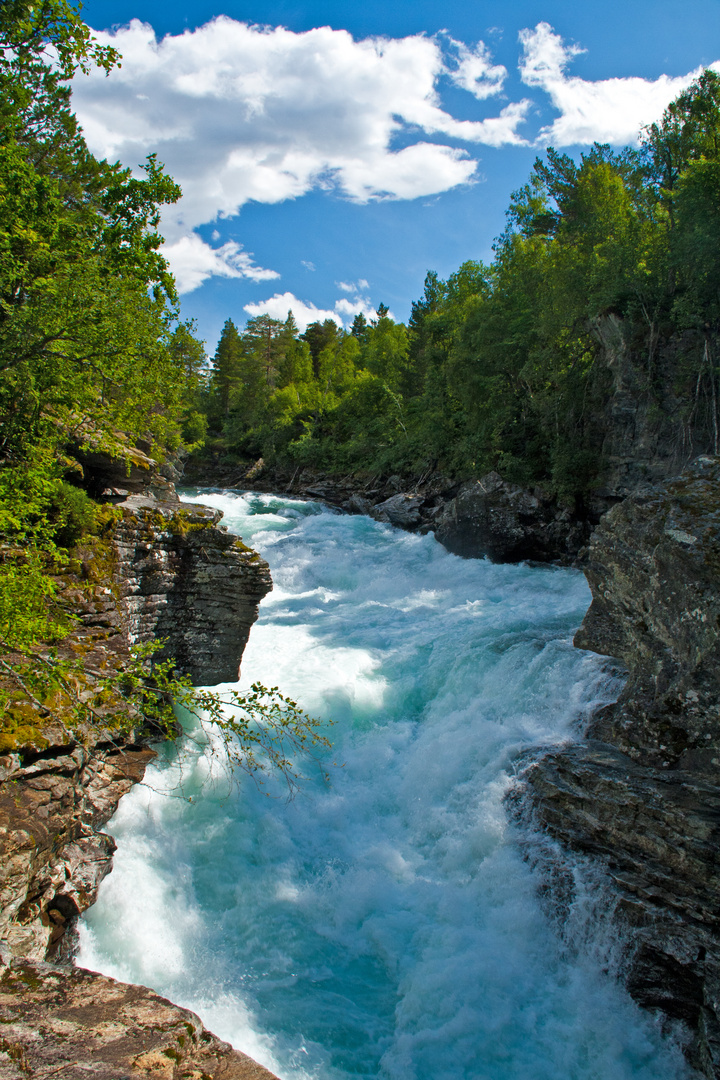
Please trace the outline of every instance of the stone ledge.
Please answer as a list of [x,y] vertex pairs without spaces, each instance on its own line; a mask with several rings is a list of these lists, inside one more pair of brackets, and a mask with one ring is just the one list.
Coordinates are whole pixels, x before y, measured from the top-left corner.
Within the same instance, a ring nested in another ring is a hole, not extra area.
[[78,1080],[90,1076],[97,1080],[127,1080],[152,1076],[153,1080],[277,1080],[275,1075],[206,1030],[198,1016],[175,1005],[146,988],[117,981],[82,968],[61,967],[22,960],[7,966],[0,981],[0,1080],[27,1080],[28,1076],[47,1077],[56,1074],[66,1080]]

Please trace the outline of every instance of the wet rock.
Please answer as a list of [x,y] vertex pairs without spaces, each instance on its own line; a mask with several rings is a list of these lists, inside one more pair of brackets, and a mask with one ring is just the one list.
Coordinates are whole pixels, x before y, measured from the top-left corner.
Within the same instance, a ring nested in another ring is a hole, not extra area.
[[4,970],[0,984],[0,1080],[25,1080],[29,1077],[70,1077],[91,1076],[100,1080],[124,1080],[147,1077],[153,1080],[278,1080],[272,1073],[207,1031],[196,1014],[178,1007],[144,987],[122,983],[82,968],[66,968],[17,960]]
[[98,831],[115,810],[120,799],[143,776],[147,765],[155,755],[150,748],[125,736],[115,741],[87,734],[83,744],[69,742],[62,732],[55,741],[50,735],[49,746],[25,763],[19,753],[2,757],[3,775],[0,791],[0,937],[12,955],[42,960],[55,949],[73,920],[94,902],[100,883],[110,869],[115,846],[113,839]]
[[372,509],[372,503],[358,494],[352,494],[343,504],[341,508],[352,514],[368,515]]
[[378,521],[389,523],[399,527],[409,529],[419,526],[422,522],[421,509],[425,501],[424,496],[416,494],[399,493],[370,508],[370,515]]
[[479,480],[467,482],[436,518],[434,526],[436,539],[455,554],[470,558],[486,557],[499,562],[571,560],[578,553],[587,536],[586,527],[572,520],[570,513],[543,501],[536,495],[505,480],[496,472],[490,472]]
[[632,932],[635,948],[627,984],[638,1001],[683,1021],[692,1029],[691,1060],[707,1077],[720,1077],[720,702],[720,460],[704,458],[677,480],[625,500],[607,514],[590,542],[586,571],[594,599],[575,641],[578,646],[621,659],[630,673],[618,703],[602,710],[592,723],[588,742],[548,755],[530,769],[527,777],[537,814],[551,834],[569,847],[603,858]]

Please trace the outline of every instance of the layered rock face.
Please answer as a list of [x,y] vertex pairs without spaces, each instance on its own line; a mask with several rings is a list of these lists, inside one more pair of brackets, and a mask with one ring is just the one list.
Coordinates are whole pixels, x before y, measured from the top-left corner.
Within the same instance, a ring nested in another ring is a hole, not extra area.
[[571,848],[601,857],[617,890],[636,948],[630,967],[629,988],[638,1001],[685,1022],[695,1034],[690,1059],[706,1076],[720,1077],[720,662],[720,460],[700,459],[693,469],[661,489],[648,488],[610,510],[591,539],[587,572],[594,597],[575,644],[624,661],[630,673],[620,700],[596,716],[586,742],[549,755],[531,768],[527,777],[538,814],[552,835]]
[[110,868],[115,846],[112,838],[98,831],[113,814],[121,797],[141,778],[154,753],[148,747],[127,738],[115,743],[109,736],[88,740],[87,744],[70,743],[62,730],[46,730],[47,747],[40,751],[29,749],[0,757],[0,849],[2,856],[0,875],[0,937],[7,954],[41,960],[56,953],[66,930],[77,916],[94,902],[99,884]]
[[[198,685],[237,680],[241,658],[260,600],[272,588],[268,565],[239,540],[217,527],[221,514],[206,507],[184,507],[139,496],[120,504],[121,515],[109,541],[114,554],[109,560],[116,586],[96,586],[89,593],[70,590],[79,618],[77,629],[62,645],[65,650],[81,647],[86,669],[100,668],[108,655],[122,659],[131,643],[166,637],[165,655],[177,657],[178,668]],[[45,726],[40,739],[0,758],[0,933],[12,955],[42,959],[54,953],[67,926],[94,902],[100,881],[109,870],[115,844],[98,830],[111,818],[120,799],[142,776],[153,753],[140,738],[113,735],[112,730],[89,729],[80,737],[72,737],[59,726]]]
[[64,968],[17,960],[5,970],[0,981],[0,1080],[21,1080],[58,1075],[69,1077],[91,1076],[100,1080],[118,1080],[131,1077],[158,1080],[277,1080],[272,1073],[205,1030],[198,1016],[167,1001],[145,988],[122,983],[80,968]]
[[[204,1032],[199,1020],[140,988],[117,984],[88,972],[63,971],[37,962],[69,953],[68,930],[95,899],[100,882],[110,869],[115,842],[101,831],[125,793],[140,780],[154,754],[140,734],[120,735],[98,717],[93,727],[72,735],[59,723],[44,724],[35,737],[0,756],[0,969],[5,968],[0,991],[0,1078],[61,1072],[67,1077],[86,1067],[101,1078],[122,1076],[247,1078],[271,1075]],[[218,527],[218,511],[135,495],[121,503],[115,522],[105,540],[99,584],[97,558],[80,558],[89,581],[65,582],[64,593],[78,620],[74,633],[61,644],[63,652],[80,655],[89,679],[107,663],[122,664],[132,643],[166,636],[165,655],[177,656],[178,668],[202,685],[236,680],[245,643],[262,597],[272,588],[268,565],[237,539]]]
[[[702,454],[717,453],[716,400],[712,384],[710,355],[717,350],[717,342],[691,330],[662,339],[657,328],[648,328],[639,336],[637,326],[611,313],[596,319],[592,329],[599,346],[598,360],[610,379],[605,415],[599,419],[602,432],[601,452],[606,465],[603,487],[597,494],[600,500],[627,496],[643,483],[656,483],[675,476],[693,459]],[[688,376],[687,359],[698,374]]]
[[145,496],[131,496],[118,505],[123,514],[114,535],[118,558],[114,577],[126,617],[128,634],[134,643],[167,638],[167,644],[159,656],[173,656],[179,671],[189,675],[196,685],[236,681],[241,658],[251,627],[257,617],[258,603],[273,588],[267,563],[237,538],[218,527],[222,512],[201,506],[186,506]]

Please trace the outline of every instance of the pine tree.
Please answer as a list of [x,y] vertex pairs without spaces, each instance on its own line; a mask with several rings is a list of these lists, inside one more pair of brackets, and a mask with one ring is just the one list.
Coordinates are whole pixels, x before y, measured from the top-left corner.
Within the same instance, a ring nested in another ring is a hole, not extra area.
[[232,320],[228,319],[225,323],[214,357],[211,384],[221,417],[227,418],[230,410],[230,401],[232,393],[240,382],[243,354],[243,344],[237,329]]

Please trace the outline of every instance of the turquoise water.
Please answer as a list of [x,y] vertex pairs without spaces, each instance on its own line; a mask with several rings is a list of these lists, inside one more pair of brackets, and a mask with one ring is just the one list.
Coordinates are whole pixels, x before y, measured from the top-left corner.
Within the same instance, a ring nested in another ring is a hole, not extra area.
[[[269,559],[275,585],[250,636],[240,681],[278,685],[311,713],[335,720],[331,787],[312,769],[296,801],[268,797],[248,782],[233,788],[221,760],[209,760],[191,739],[179,758],[166,757],[148,770],[147,784],[126,795],[109,829],[119,842],[114,869],[82,924],[79,964],[147,985],[198,1012],[209,1027],[287,1080],[560,1080],[669,1080],[687,1075],[677,1048],[662,1039],[652,1018],[637,1009],[611,973],[613,931],[598,917],[603,905],[580,885],[565,939],[559,940],[537,901],[538,876],[523,859],[503,803],[518,752],[572,739],[576,721],[618,693],[598,658],[572,648],[571,637],[590,601],[585,579],[575,571],[460,560],[433,541],[364,518],[337,515],[317,505],[264,495],[203,494],[202,500],[225,511],[225,523]],[[178,782],[193,802],[177,798]]]

